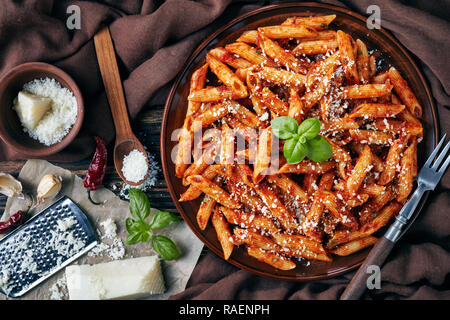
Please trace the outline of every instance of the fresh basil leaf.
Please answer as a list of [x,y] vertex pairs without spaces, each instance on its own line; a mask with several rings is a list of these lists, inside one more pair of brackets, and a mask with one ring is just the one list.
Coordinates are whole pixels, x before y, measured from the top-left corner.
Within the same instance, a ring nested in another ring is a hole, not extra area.
[[134,225],[136,221],[130,218],[126,218],[125,222],[126,230],[127,230],[129,234],[131,234],[137,231],[137,230]]
[[315,162],[322,162],[327,160],[333,156],[333,151],[331,146],[329,142],[322,136],[317,136],[317,137],[308,141],[307,144],[308,149],[307,153],[307,157],[311,160]]
[[151,219],[149,224],[151,229],[161,229],[166,227],[172,224],[173,223],[181,220],[181,218],[170,212],[163,211],[159,211],[155,213]]
[[294,164],[298,163],[304,159],[307,154],[308,150],[305,144],[301,143],[298,139],[290,139],[285,142],[283,152],[286,159],[290,164]]
[[283,140],[292,138],[297,132],[298,125],[297,121],[293,118],[286,116],[282,116],[271,120],[271,124],[272,130],[275,136]]
[[139,242],[141,234],[138,232],[134,233],[133,233],[128,236],[125,242],[126,245],[133,245]]
[[144,232],[140,233],[139,241],[143,242],[143,243],[147,242],[152,238],[153,234],[151,231],[146,231],[148,232]]
[[152,246],[155,251],[165,260],[172,260],[177,259],[180,255],[180,254],[177,247],[174,242],[170,239],[166,237],[161,235],[157,235],[152,238]]
[[141,233],[150,231],[150,225],[146,222],[142,220],[138,220],[137,222],[136,220],[132,227],[132,230],[136,230],[137,232],[141,232]]
[[135,188],[134,188],[129,189],[130,206],[129,204],[130,209],[130,213],[132,217],[136,220],[144,220],[149,215],[150,211],[150,203],[148,199],[148,198],[144,192],[140,190]]
[[300,137],[304,137],[307,141],[314,138],[319,134],[321,125],[319,119],[315,118],[311,118],[304,120],[298,127],[298,128],[297,132]]

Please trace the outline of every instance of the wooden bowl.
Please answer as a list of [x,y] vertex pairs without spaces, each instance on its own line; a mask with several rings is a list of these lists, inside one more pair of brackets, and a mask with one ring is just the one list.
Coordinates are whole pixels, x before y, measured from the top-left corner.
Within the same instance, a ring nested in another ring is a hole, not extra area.
[[[39,158],[54,154],[62,150],[72,142],[81,128],[84,116],[84,105],[81,92],[73,79],[64,71],[50,64],[39,62],[29,62],[17,66],[13,68],[0,79],[0,112],[2,116],[0,118],[0,138],[17,152],[31,158]],[[46,77],[54,79],[60,83],[62,87],[69,89],[73,94],[77,103],[77,117],[74,124],[66,136],[59,142],[50,146],[47,146],[32,138],[24,131],[16,111],[12,109],[14,99],[22,88],[24,84],[35,79],[46,78]]]
[[[435,108],[430,91],[420,71],[404,47],[386,30],[370,30],[366,28],[366,17],[346,9],[330,5],[311,3],[283,3],[264,7],[242,15],[219,29],[202,43],[188,59],[184,69],[177,78],[167,99],[163,116],[161,135],[161,153],[163,170],[170,194],[178,210],[192,230],[206,246],[218,255],[224,257],[213,227],[209,224],[203,232],[196,223],[196,213],[199,207],[201,199],[189,202],[179,202],[178,198],[186,189],[175,175],[174,170],[174,163],[171,158],[171,153],[178,141],[173,141],[172,132],[177,129],[182,127],[186,112],[190,78],[194,70],[204,64],[206,52],[215,47],[222,46],[235,40],[246,30],[252,30],[260,26],[279,24],[287,18],[294,15],[303,16],[337,14],[336,20],[331,24],[331,29],[339,28],[357,38],[365,42],[369,50],[377,48],[381,51],[379,61],[383,61],[383,67],[387,68],[391,62],[406,79],[412,88],[423,108],[424,139],[419,146],[420,150],[418,157],[418,161],[421,166],[436,144],[439,126]],[[370,249],[363,250],[346,257],[333,256],[333,262],[310,261],[298,262],[295,269],[287,271],[278,270],[249,256],[242,247],[235,248],[228,262],[240,268],[259,275],[283,280],[308,281],[333,277],[349,271],[360,266],[366,257]],[[409,223],[408,228],[417,216],[426,199],[423,199],[418,210]]]

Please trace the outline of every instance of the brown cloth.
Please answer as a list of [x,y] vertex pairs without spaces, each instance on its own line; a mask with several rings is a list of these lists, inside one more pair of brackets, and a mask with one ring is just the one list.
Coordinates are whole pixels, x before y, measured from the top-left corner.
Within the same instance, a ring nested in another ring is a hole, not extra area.
[[[200,42],[219,27],[238,15],[272,2],[261,1],[202,0],[198,1],[176,0],[160,1],[138,0],[69,1],[59,0],[4,0],[0,9],[0,75],[19,63],[30,61],[43,61],[57,65],[70,74],[80,86],[85,100],[86,116],[82,130],[73,144],[49,160],[74,161],[87,158],[93,151],[92,135],[99,135],[111,142],[115,134],[99,71],[92,39],[101,24],[109,24],[117,54],[130,115],[134,120],[143,108],[164,102],[170,83],[183,66],[186,59]],[[447,173],[440,185],[429,199],[426,208],[407,234],[395,248],[382,270],[382,289],[365,293],[366,298],[450,299],[450,256],[449,252],[450,226],[448,212],[449,204],[450,174]],[[403,2],[391,0],[349,0],[345,1],[321,1],[342,6],[364,14],[368,6],[375,4],[381,8],[381,22],[383,27],[389,30],[412,52],[429,83],[437,103],[442,132],[450,132],[450,74],[446,64],[450,45],[448,38],[450,4],[445,0],[430,1],[426,0]],[[305,283],[285,282],[262,278],[236,268],[209,252],[199,263],[194,271],[186,291],[172,298],[177,299],[337,299],[354,273],[327,280]],[[66,29],[67,7],[73,4],[81,8],[81,30]],[[0,160],[22,159],[21,155],[16,154],[0,141]]]

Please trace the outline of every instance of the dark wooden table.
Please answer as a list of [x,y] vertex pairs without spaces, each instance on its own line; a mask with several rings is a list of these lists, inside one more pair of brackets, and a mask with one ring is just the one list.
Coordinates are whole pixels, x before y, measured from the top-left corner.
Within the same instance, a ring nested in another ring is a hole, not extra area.
[[[149,152],[155,156],[155,160],[158,162],[160,170],[157,177],[157,182],[155,186],[151,187],[147,193],[149,197],[152,207],[162,210],[176,212],[175,206],[171,198],[166,185],[162,171],[160,155],[160,133],[161,123],[164,106],[162,105],[152,106],[147,108],[139,114],[138,119],[133,124],[133,129],[135,133],[141,141],[147,148]],[[109,157],[107,170],[104,181],[104,186],[119,195],[121,185],[122,181],[115,171],[114,166],[112,161],[112,157]],[[51,162],[54,164],[69,170],[83,178],[91,160],[91,158],[82,161],[61,163],[55,162]],[[26,161],[5,161],[0,163],[0,172],[6,172],[17,176]],[[0,194],[0,212],[3,212],[7,198]]]

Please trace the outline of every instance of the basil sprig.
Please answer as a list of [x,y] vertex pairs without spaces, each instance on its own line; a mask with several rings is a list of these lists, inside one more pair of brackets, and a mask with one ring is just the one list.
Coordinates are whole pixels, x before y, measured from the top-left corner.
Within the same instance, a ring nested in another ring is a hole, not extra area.
[[272,130],[275,136],[285,141],[283,152],[288,163],[293,164],[299,163],[306,157],[315,162],[322,162],[327,160],[332,157],[333,153],[331,145],[323,136],[319,135],[321,123],[317,118],[310,118],[305,120],[299,125],[297,121],[294,118],[286,116],[282,116],[271,120]]
[[129,235],[125,243],[127,245],[133,245],[139,242],[147,242],[151,240],[152,248],[165,260],[172,260],[177,259],[180,255],[179,251],[175,243],[167,237],[160,235],[154,235],[152,231],[164,228],[182,219],[171,213],[164,211],[159,211],[154,214],[148,223],[144,220],[150,215],[150,203],[148,198],[144,192],[138,189],[132,188],[129,190],[130,204],[129,206],[131,218],[127,218],[125,221],[126,228],[129,234]]

